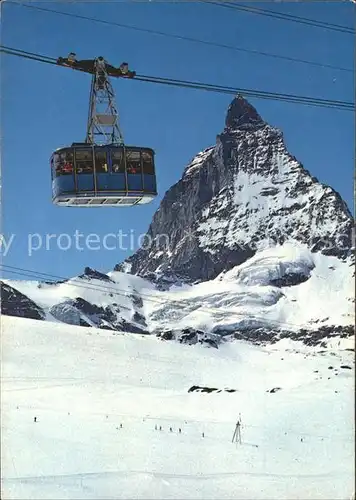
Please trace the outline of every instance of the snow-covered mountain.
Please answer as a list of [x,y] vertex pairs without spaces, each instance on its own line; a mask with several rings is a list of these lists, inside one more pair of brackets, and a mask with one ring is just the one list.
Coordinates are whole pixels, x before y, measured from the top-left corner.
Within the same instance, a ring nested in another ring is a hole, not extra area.
[[247,101],[239,96],[232,101],[227,113],[225,130],[217,137],[217,144],[198,154],[185,169],[182,178],[166,193],[147,233],[149,244],[115,267],[115,271],[104,274],[87,267],[83,275],[63,282],[52,283],[2,280],[2,313],[9,315],[64,322],[69,324],[145,334],[154,333],[165,339],[175,339],[190,343],[202,342],[217,348],[225,338],[247,339],[256,342],[275,342],[284,337],[303,340],[307,344],[325,345],[330,337],[341,339],[354,334],[354,258],[351,251],[353,219],[345,203],[333,189],[318,182],[286,149],[281,131],[267,124]]
[[[139,251],[107,274],[86,267],[82,275],[61,281],[1,280],[1,496],[5,499],[181,499],[250,499],[339,500],[354,499],[354,334],[354,261],[352,253],[352,216],[336,191],[319,183],[286,151],[281,132],[265,123],[251,105],[238,96],[229,107],[225,127],[215,146],[200,153],[185,169],[182,179],[166,193],[147,233],[153,245]],[[238,415],[242,414],[241,443],[232,442]]]
[[129,331],[133,333],[148,333],[142,300],[140,292],[141,288],[153,288],[147,281],[135,276],[128,276],[122,273],[112,273],[104,274],[87,267],[82,275],[71,279],[58,282],[53,282],[14,280],[5,280],[1,281],[2,313],[8,315],[48,320],[54,322],[62,322],[73,325],[98,327],[104,329],[122,331]]
[[[352,395],[354,386],[354,357],[352,341],[344,338],[336,352],[285,339],[275,344],[262,347],[241,340],[224,343],[218,350],[166,342],[153,336],[140,336],[28,319],[2,316],[1,321],[2,348],[1,353],[1,496],[4,500],[95,499],[186,499],[327,500],[348,500],[354,492],[354,407]],[[231,443],[239,413],[242,420],[241,443]]]
[[342,260],[337,257],[324,255],[320,252],[311,252],[307,246],[293,242],[261,250],[244,263],[208,281],[195,284],[172,285],[169,290],[163,290],[155,284],[144,278],[117,271],[104,274],[87,269],[83,275],[64,282],[49,284],[44,282],[3,280],[2,287],[2,309],[4,314],[107,329],[137,333],[154,333],[166,339],[176,339],[189,343],[204,342],[216,347],[223,341],[231,338],[251,340],[256,343],[275,342],[282,338],[302,339],[308,345],[326,345],[330,338],[339,339],[353,335],[354,310],[352,266],[351,259]]
[[198,154],[185,169],[181,180],[171,187],[164,197],[148,231],[145,249],[141,249],[115,269],[128,271],[151,279],[155,277],[165,280],[170,277],[179,278],[187,282],[205,281],[216,278],[222,271],[227,271],[251,258],[256,252],[274,244],[292,240],[304,243],[314,252],[319,251],[326,255],[344,257],[350,253],[353,222],[351,214],[341,196],[331,188],[318,182],[287,150],[280,130],[264,122],[255,109],[243,97],[237,96],[228,107],[224,131],[217,137],[216,145]]

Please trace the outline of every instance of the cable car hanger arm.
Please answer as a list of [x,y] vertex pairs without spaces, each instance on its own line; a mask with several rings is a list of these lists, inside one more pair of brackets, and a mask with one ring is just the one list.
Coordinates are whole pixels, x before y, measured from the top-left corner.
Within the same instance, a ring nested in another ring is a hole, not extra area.
[[67,58],[59,57],[57,60],[57,64],[63,66],[91,74],[95,74],[96,68],[95,70],[96,62],[104,63],[106,71],[108,75],[113,77],[130,78],[134,78],[137,72],[129,70],[128,63],[124,62],[117,68],[112,65],[108,64],[101,56],[95,59],[85,60],[77,60],[75,53],[71,52]]

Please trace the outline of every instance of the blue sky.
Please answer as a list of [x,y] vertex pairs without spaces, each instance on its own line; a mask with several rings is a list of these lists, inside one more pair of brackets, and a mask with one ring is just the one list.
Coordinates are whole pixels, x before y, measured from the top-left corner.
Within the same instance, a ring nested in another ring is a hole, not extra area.
[[[133,81],[114,81],[125,143],[152,147],[155,151],[159,195],[151,205],[124,209],[112,208],[88,209],[57,207],[51,203],[50,154],[57,148],[85,138],[91,76],[66,69],[7,55],[1,55],[2,118],[2,234],[14,237],[3,264],[64,276],[78,275],[88,266],[107,272],[138,248],[138,236],[145,233],[164,194],[180,177],[185,166],[196,153],[215,143],[215,136],[223,129],[226,109],[234,96]],[[2,6],[2,44],[56,58],[74,51],[79,59],[92,58],[102,55],[114,66],[126,60],[136,73],[239,87],[349,101],[354,101],[354,74],[188,42],[44,12],[5,2]],[[34,5],[217,42],[345,67],[353,68],[353,36],[197,2],[170,3],[156,2],[114,2],[104,3],[30,2]],[[354,154],[354,115],[350,112],[251,98],[251,102],[266,121],[282,129],[288,149],[316,178],[337,190],[352,210]],[[353,26],[354,7],[350,2],[256,3],[257,6],[347,26]],[[107,233],[121,233],[126,250],[104,250],[102,242]],[[84,238],[93,233],[99,238],[90,250],[75,245],[75,231]],[[56,235],[49,240],[46,249],[46,235]],[[38,250],[29,251],[30,244]]]

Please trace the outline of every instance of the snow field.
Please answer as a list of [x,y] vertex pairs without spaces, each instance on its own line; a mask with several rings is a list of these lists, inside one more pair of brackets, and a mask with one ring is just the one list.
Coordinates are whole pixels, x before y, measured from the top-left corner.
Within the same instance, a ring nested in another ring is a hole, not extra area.
[[[240,341],[222,345],[219,350],[162,341],[154,337],[138,336],[19,318],[2,317],[2,498],[7,499],[100,499],[135,498],[240,499],[309,499],[350,498],[354,489],[353,442],[354,436],[352,391],[354,387],[353,352],[344,350],[331,351],[301,346],[295,342],[282,342],[264,349]],[[187,392],[192,385],[236,389],[233,393],[211,393]],[[231,442],[238,413],[242,415],[242,446]],[[275,387],[282,388],[274,393],[266,392]],[[353,369],[340,368],[346,365]]]

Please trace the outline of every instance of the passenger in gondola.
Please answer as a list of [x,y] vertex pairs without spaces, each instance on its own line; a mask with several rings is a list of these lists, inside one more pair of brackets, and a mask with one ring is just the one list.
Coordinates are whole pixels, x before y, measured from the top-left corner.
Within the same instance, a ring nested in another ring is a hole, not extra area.
[[127,168],[128,173],[131,174],[137,174],[138,172],[138,170],[134,164],[130,164]]
[[103,160],[102,161],[98,160],[96,162],[96,172],[99,173],[107,173],[108,171],[108,167],[107,163]]
[[64,164],[62,169],[63,173],[73,173],[73,167],[72,163],[68,162],[64,162],[66,163]]
[[83,165],[83,173],[92,173],[93,170],[92,165],[90,162],[85,162]]

